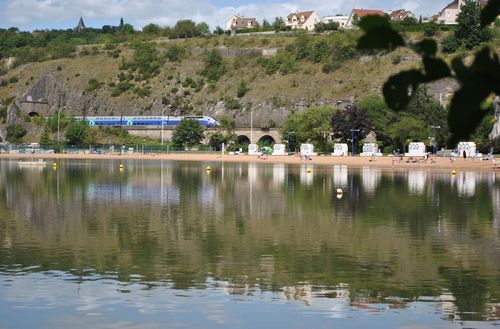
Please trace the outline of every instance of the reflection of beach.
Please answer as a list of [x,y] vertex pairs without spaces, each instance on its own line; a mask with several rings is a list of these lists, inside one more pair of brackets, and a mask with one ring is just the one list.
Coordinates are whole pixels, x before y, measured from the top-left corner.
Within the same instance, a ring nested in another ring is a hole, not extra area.
[[382,175],[382,171],[380,168],[372,167],[368,167],[366,166],[362,168],[361,176],[362,178],[364,191],[368,193],[373,193],[376,189],[381,179]]
[[346,188],[348,184],[348,166],[334,165],[333,168],[333,183],[335,188]]
[[417,194],[421,194],[424,192],[426,184],[427,172],[423,171],[409,171],[408,174],[408,183],[409,191],[412,193]]
[[471,172],[467,171],[469,172],[459,172],[457,175],[456,181],[458,192],[459,195],[463,197],[473,197],[475,193],[477,176],[476,177],[476,172]]

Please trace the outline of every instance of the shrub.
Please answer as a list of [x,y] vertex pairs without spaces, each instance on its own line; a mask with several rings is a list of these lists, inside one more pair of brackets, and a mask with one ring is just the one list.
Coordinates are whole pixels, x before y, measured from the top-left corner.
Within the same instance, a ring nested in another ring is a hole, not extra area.
[[322,72],[327,74],[335,71],[341,67],[341,64],[337,62],[327,62],[329,63],[325,63],[322,67]]
[[86,87],[86,91],[90,92],[94,91],[98,89],[103,85],[104,85],[104,82],[101,82],[94,78],[90,78],[92,79],[89,79],[87,89]]
[[131,83],[126,81],[125,81],[117,83],[115,88],[112,92],[111,95],[112,97],[116,97],[127,91],[133,87],[135,85]]
[[224,60],[220,54],[217,50],[214,49],[204,54],[204,62],[205,66],[201,73],[201,75],[205,76],[208,80],[213,81],[218,81],[226,72],[226,68]]
[[21,143],[24,136],[26,135],[27,131],[22,125],[18,124],[12,124],[7,127],[7,141],[11,143]]
[[237,89],[237,97],[240,98],[244,96],[248,90],[247,84],[246,84],[245,80],[241,80],[239,85]]
[[17,77],[14,76],[9,79],[9,83],[14,84],[12,83],[17,83],[19,81]]
[[461,46],[461,42],[454,36],[450,36],[445,39],[442,42],[443,51],[446,53],[453,53],[457,51],[460,47]]
[[239,109],[241,108],[241,104],[238,99],[228,98],[226,98],[224,102],[225,103],[225,107],[228,109],[234,110],[235,109]]

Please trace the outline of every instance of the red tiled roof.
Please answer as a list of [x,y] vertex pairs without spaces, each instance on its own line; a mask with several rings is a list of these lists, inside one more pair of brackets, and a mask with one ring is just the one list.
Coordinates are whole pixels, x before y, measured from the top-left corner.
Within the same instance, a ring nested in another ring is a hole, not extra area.
[[400,9],[398,10],[392,11],[389,13],[391,20],[396,21],[401,21],[407,17],[414,17],[414,16],[411,12],[404,9]]
[[352,13],[358,17],[360,18],[365,16],[370,15],[385,16],[385,14],[383,11],[379,10],[375,10],[359,9],[353,9]]
[[[315,12],[313,11],[305,11],[303,12],[299,12],[291,13],[287,16],[288,20],[288,21],[292,21],[293,16],[296,16],[298,20],[302,16],[304,16],[304,22],[308,20],[310,16]],[[299,24],[301,24],[300,22],[299,20]]]

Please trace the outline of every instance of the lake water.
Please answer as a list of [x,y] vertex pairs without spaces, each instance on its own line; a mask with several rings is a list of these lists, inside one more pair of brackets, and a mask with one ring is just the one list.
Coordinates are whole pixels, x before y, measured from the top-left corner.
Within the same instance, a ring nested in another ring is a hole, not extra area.
[[343,166],[304,166],[273,164],[203,163],[160,161],[126,161],[122,172],[117,161],[59,161],[57,169],[20,168],[16,161],[0,161],[0,328],[376,328],[494,328],[500,326],[500,173],[482,172],[459,172],[453,178],[449,172],[410,171],[406,170],[387,171],[371,167],[354,169]]

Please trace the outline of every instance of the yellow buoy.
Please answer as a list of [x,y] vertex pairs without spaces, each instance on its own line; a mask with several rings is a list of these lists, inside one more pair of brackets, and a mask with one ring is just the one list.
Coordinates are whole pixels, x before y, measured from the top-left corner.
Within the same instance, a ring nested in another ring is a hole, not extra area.
[[454,170],[452,170],[452,175],[456,175],[456,171]]
[[122,169],[123,169],[124,165],[123,167],[123,164],[120,163],[119,168]]
[[53,167],[56,168],[57,167],[57,163],[55,162],[53,162]]
[[207,171],[211,171],[211,167],[209,166],[207,166],[206,169]]
[[307,173],[311,173],[312,172],[311,168],[307,168]]

